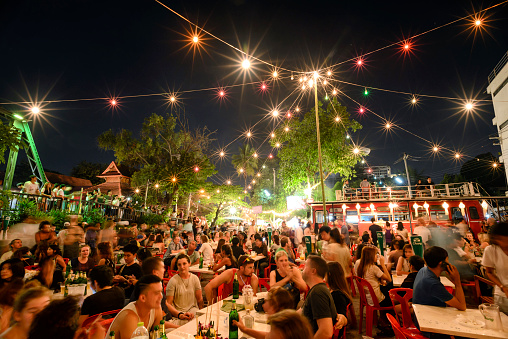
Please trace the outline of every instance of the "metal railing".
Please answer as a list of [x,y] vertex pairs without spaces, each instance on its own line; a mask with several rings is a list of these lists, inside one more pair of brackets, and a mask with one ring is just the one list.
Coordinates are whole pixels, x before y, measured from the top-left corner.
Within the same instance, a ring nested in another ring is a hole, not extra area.
[[439,198],[443,197],[477,196],[481,196],[478,184],[473,182],[464,182],[462,183],[457,183],[430,185],[423,184],[423,185],[417,188],[416,186],[405,186],[383,187],[372,186],[368,188],[350,188],[343,191],[337,191],[336,196],[337,200],[368,199],[394,199],[392,200],[403,199],[425,197]]
[[491,72],[488,77],[489,85],[492,81],[506,64],[508,61],[508,52],[506,52],[498,63],[494,68],[492,72]]
[[48,213],[52,211],[57,210],[71,214],[81,215],[94,209],[101,211],[101,214],[109,218],[117,218],[122,220],[133,221],[137,220],[146,214],[155,214],[150,209],[142,210],[136,209],[128,205],[123,205],[117,206],[110,203],[104,203],[92,201],[86,201],[85,196],[81,199],[77,198],[72,198],[50,197],[46,195],[38,195],[15,192],[11,192],[7,195],[0,192],[0,197],[4,201],[8,201],[0,209],[1,214],[8,212],[19,210],[21,203],[25,201],[31,201],[35,203],[37,211]]

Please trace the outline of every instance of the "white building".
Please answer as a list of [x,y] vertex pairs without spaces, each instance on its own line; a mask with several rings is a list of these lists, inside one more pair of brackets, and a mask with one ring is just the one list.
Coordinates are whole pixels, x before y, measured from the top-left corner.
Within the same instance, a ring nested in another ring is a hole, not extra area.
[[372,166],[364,168],[364,172],[368,177],[372,176],[376,178],[385,178],[390,177],[392,176],[391,171],[391,167],[389,166]]
[[[500,61],[488,77],[489,85],[487,88],[487,93],[491,93],[495,116],[493,120],[493,125],[497,126],[500,148],[501,146],[501,152],[500,161],[507,165],[508,163],[508,52],[503,55]],[[505,171],[508,179],[508,171]]]

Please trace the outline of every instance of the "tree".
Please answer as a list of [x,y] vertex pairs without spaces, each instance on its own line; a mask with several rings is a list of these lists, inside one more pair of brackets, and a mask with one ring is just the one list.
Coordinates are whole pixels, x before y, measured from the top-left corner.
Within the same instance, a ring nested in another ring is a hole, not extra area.
[[7,150],[15,150],[24,146],[24,145],[21,139],[21,131],[13,126],[5,125],[0,119],[0,135],[2,136],[0,139],[0,164],[5,162],[5,154]]
[[201,203],[207,205],[212,211],[213,215],[213,219],[210,226],[213,227],[219,218],[224,215],[226,208],[233,205],[246,206],[246,204],[242,201],[245,195],[242,187],[238,185],[220,185],[208,184],[205,192],[201,194],[202,199]]
[[258,169],[258,159],[252,155],[256,152],[249,144],[243,144],[239,149],[239,153],[232,155],[232,163],[236,170],[238,174],[244,177],[245,187],[247,186],[247,181],[248,177],[253,177]]
[[100,175],[107,168],[107,164],[98,163],[90,162],[84,160],[80,162],[71,169],[70,175],[74,177],[90,180],[93,185],[101,184],[104,180],[96,176]]
[[131,180],[131,184],[140,188],[151,187],[158,183],[158,189],[149,189],[152,195],[159,192],[166,191],[170,205],[179,194],[184,195],[198,191],[204,184],[207,178],[216,173],[215,167],[210,161],[207,154],[212,140],[211,134],[206,127],[190,131],[186,122],[181,116],[169,114],[165,117],[153,114],[145,120],[141,129],[139,138],[134,138],[132,131],[124,130],[116,133],[111,130],[104,132],[98,139],[100,148],[113,151],[118,162],[136,169]]
[[[302,119],[290,119],[275,130],[276,137],[271,140],[272,147],[280,146],[278,153],[280,161],[280,170],[278,176],[283,183],[285,191],[292,192],[308,187],[315,188],[320,184],[316,130],[315,110],[313,109],[303,115]],[[337,173],[344,177],[350,177],[353,173],[353,167],[360,158],[353,153],[353,144],[346,136],[362,127],[359,123],[351,118],[345,107],[340,105],[334,97],[325,107],[320,101],[318,110],[320,126],[323,171],[325,180],[331,173]],[[340,118],[340,122],[336,122],[336,118]]]
[[274,210],[277,212],[285,212],[287,209],[286,197],[287,195],[283,185],[280,179],[274,178],[273,173],[278,173],[280,169],[279,164],[279,159],[275,157],[275,158],[262,161],[263,167],[260,172],[260,177],[256,177],[256,182],[251,193],[250,202],[251,206],[257,206],[262,205],[264,210]]

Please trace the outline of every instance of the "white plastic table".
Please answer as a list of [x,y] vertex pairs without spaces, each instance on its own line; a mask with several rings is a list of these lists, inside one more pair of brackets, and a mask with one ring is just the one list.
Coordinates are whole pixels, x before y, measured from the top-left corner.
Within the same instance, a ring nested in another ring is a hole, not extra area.
[[[222,301],[219,304],[215,303],[198,311],[196,315],[199,321],[203,324],[207,321],[217,321],[217,310],[219,313],[219,333],[223,338],[227,338],[229,335],[229,314],[220,310],[220,306],[222,306]],[[186,324],[172,331],[167,333],[168,339],[193,339],[197,331],[197,323],[195,318]],[[270,330],[270,326],[266,322],[266,315],[262,314],[258,314],[252,309],[251,314],[255,320],[255,324],[254,329],[267,332]],[[266,296],[266,292],[259,292],[255,298],[255,300]],[[252,337],[242,333],[239,329],[239,337],[245,336],[244,337],[250,338]],[[243,297],[241,296],[237,299],[237,303],[242,304],[243,302]],[[241,318],[247,312],[244,310],[239,312]],[[208,310],[208,318],[206,321],[206,313]],[[225,300],[232,300],[231,296]]]
[[422,332],[430,332],[471,338],[488,339],[508,338],[508,318],[505,314],[501,313],[501,321],[503,325],[503,331],[488,330],[484,328],[481,328],[465,325],[460,316],[471,318],[473,316],[475,320],[484,321],[483,317],[478,309],[466,309],[466,311],[460,311],[452,307],[441,307],[413,304],[413,309],[419,325]]
[[[199,264],[197,264],[189,267],[189,271],[195,273],[207,274],[214,275],[216,272],[215,272],[207,267],[208,266],[203,266],[203,268],[199,268]],[[224,270],[224,266],[217,271],[218,272],[222,272]]]
[[[392,277],[393,285],[393,286],[398,287],[400,287],[407,276],[408,275],[404,275],[400,276],[394,274]],[[450,287],[455,288],[455,284],[448,279],[448,278],[444,276],[440,276],[440,280],[442,284],[446,287]]]

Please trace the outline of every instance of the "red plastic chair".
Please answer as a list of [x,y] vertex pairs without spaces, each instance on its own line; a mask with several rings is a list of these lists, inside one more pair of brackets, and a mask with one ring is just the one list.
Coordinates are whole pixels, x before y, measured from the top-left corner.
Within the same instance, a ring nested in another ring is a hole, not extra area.
[[164,294],[166,294],[166,289],[167,285],[169,282],[170,278],[163,278],[162,281]]
[[178,271],[176,270],[172,270],[168,269],[168,276],[169,278],[173,277],[173,276],[178,274]]
[[407,339],[407,338],[402,331],[402,329],[400,325],[396,319],[390,314],[387,314],[388,321],[389,321],[394,331],[396,339]]
[[68,258],[63,258],[64,261],[66,265],[69,263],[70,259]]
[[[363,317],[363,309],[366,308],[366,335],[372,338],[372,328],[374,324],[374,311],[386,311],[393,310],[393,306],[386,307],[382,307],[379,305],[379,301],[370,283],[366,280],[360,277],[354,276],[354,278],[357,284],[360,296],[360,310],[359,333],[363,332],[362,331]],[[367,289],[372,299],[374,305],[369,305],[367,301],[365,289]]]
[[275,267],[276,269],[276,265],[274,264],[270,264],[269,266],[264,269],[264,276],[265,278],[269,278],[270,276],[271,271],[271,267]]
[[[99,315],[105,316],[108,315],[113,315],[115,316],[111,316],[111,323],[114,318],[121,310],[122,309],[116,309],[118,310],[114,310],[106,312],[105,312],[87,317],[82,324],[81,327],[86,328],[88,328]],[[110,320],[109,318],[101,321],[100,323]],[[107,328],[110,326],[106,327]]]
[[[416,328],[412,320],[410,310],[409,304],[409,300],[412,299],[413,294],[413,290],[408,288],[394,288],[389,291],[389,295],[393,306],[395,309],[396,304],[400,304],[401,309],[402,313],[402,327],[408,329],[412,328]],[[401,293],[403,294],[401,297]]]
[[39,270],[39,266],[37,265],[32,265],[30,266],[25,266],[25,269],[28,270]]
[[268,291],[270,290],[270,286],[269,281],[271,281],[267,278],[259,278],[258,281],[259,292],[261,292],[261,288],[264,287]]
[[355,288],[353,276],[351,274],[351,276],[346,278],[350,285],[351,290],[353,298],[354,297],[356,297],[356,288]]

